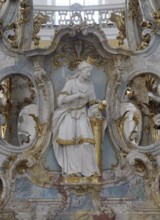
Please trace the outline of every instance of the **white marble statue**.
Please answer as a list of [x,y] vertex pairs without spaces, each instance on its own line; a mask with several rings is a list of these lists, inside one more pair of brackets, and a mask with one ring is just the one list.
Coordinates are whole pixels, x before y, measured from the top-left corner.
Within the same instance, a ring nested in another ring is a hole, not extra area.
[[90,122],[90,118],[96,114],[97,117],[98,113],[98,107],[96,103],[96,99],[93,84],[91,80],[90,75],[92,69],[92,65],[83,60],[79,65],[75,76],[67,80],[65,85],[58,97],[58,108],[55,112],[53,118],[53,145],[55,156],[59,165],[62,169],[62,175],[69,175],[86,176],[99,175],[99,170],[96,161],[95,148],[94,144],[95,142]]
[[149,92],[148,95],[148,97],[152,100],[158,102],[160,102],[160,84],[156,86],[158,87],[156,88],[157,90],[157,95],[154,95],[153,92]]
[[[148,93],[148,95],[149,99],[154,101],[160,103],[160,84],[158,84],[156,90],[157,90],[157,94],[156,95],[151,92]],[[159,113],[155,115],[154,118],[154,123],[159,129],[160,125],[160,113]]]

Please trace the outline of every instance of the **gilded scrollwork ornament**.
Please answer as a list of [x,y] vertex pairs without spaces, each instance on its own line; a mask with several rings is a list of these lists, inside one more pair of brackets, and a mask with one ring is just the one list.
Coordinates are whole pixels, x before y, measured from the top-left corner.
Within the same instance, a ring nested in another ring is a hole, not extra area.
[[3,21],[4,20],[0,19],[0,37],[2,37],[3,33]]
[[63,66],[68,66],[70,70],[71,69],[74,70],[78,65],[81,61],[85,60],[89,57],[92,57],[90,58],[94,59],[94,65],[100,68],[104,68],[103,67],[106,62],[106,60],[102,58],[102,57],[98,55],[95,49],[95,47],[88,42],[84,42],[83,40],[77,40],[73,39],[73,42],[69,41],[64,44],[62,43],[63,45],[60,51],[55,56],[53,59],[53,65],[57,68]]
[[0,84],[0,109],[1,107],[0,114],[0,136],[5,139],[6,137],[7,128],[8,114],[8,96],[9,98],[8,89],[7,80],[6,80],[2,83],[4,84]]
[[138,0],[130,0],[129,3],[129,11],[131,11],[134,18],[135,16],[136,18],[138,11],[138,9],[137,11],[139,4]]
[[126,93],[126,94],[128,98],[129,100],[130,98],[130,100],[134,98],[134,92],[131,88],[127,88]]
[[141,42],[138,49],[142,50],[146,48],[149,44],[151,40],[152,34],[153,36],[152,24],[148,21],[143,21],[141,24],[142,30],[143,28],[141,35]]
[[128,154],[126,158],[130,165],[133,166],[137,175],[142,176],[145,181],[145,186],[149,201],[159,207],[160,207],[160,190],[159,192],[160,186],[160,182],[159,163],[159,156],[155,157],[151,152],[142,153],[138,150],[133,150]]
[[36,160],[33,156],[26,152],[27,153],[22,154],[18,156],[18,155],[12,153],[3,163],[2,168],[3,166],[3,171],[5,175],[8,182],[13,183],[15,180],[16,171],[17,172],[21,173],[19,174],[24,174],[26,171],[26,169],[31,168],[34,164],[35,166]]
[[34,46],[38,47],[37,46],[39,45],[40,37],[39,38],[38,34],[41,28],[42,24],[46,24],[49,20],[49,16],[45,15],[44,14],[39,12],[34,18],[33,21],[33,34],[32,39],[34,43]]
[[[124,103],[121,103],[121,107],[120,116],[115,121],[121,141],[121,150],[127,153],[136,148],[140,146],[147,146],[151,144],[157,143],[159,140],[159,120],[160,116],[155,107],[159,104],[160,100],[159,95],[159,83],[158,79],[150,74],[138,76],[131,80],[128,84],[124,93],[123,99]],[[144,166],[137,159],[137,163],[142,165],[140,169]]]
[[41,137],[43,133],[43,132],[45,129],[46,127],[47,129],[47,123],[41,124],[39,118],[39,117],[34,114],[29,114],[29,117],[30,115],[33,119],[35,123],[35,128],[37,136],[37,137]]
[[117,27],[119,31],[118,36],[116,37],[118,41],[118,45],[121,47],[123,44],[124,46],[124,39],[126,38],[126,34],[125,19],[125,11],[122,11],[120,15],[113,13],[111,13],[111,15],[110,20],[115,23],[116,23]]
[[[122,116],[121,116],[117,119],[115,120],[115,124],[116,124],[119,134],[121,138],[121,142],[122,141],[124,146],[125,146],[126,140],[126,138],[124,134],[124,129],[125,123],[128,117],[127,113],[129,112],[127,111],[125,112],[124,112]],[[123,149],[127,152],[131,147],[131,144],[129,143],[128,142],[127,147],[129,149]]]
[[4,28],[6,29],[2,31],[5,33],[3,35],[4,39],[11,47],[16,49],[21,47],[22,43],[22,39],[21,39],[23,35],[24,30],[23,28],[28,25],[31,20],[31,16],[32,10],[30,2],[30,0],[20,0],[19,2],[19,6],[16,18]]
[[135,113],[131,114],[129,113],[132,118],[132,128],[128,137],[129,141],[134,142],[141,145],[145,145],[149,144],[154,143],[158,140],[158,133],[156,129],[155,123],[157,117],[157,121],[159,120],[159,116],[155,117],[156,115],[155,109],[154,106],[155,105],[154,100],[158,101],[153,93],[153,91],[157,91],[157,83],[158,83],[155,77],[154,77],[149,74],[145,74],[147,75],[138,76],[131,80],[127,87],[125,92],[124,101],[127,102],[132,103],[133,107],[131,107],[135,110],[130,110],[134,112]]
[[154,169],[155,169],[157,165],[156,166],[156,161],[152,154],[148,152],[149,153],[142,153],[137,150],[132,150],[127,156],[126,158],[130,164],[131,165],[135,167],[135,170],[139,176],[140,175],[145,176],[146,180],[151,183],[152,178],[153,178],[155,173]]
[[21,26],[24,24],[29,22],[30,18],[31,11],[31,7],[29,3],[30,3],[29,0],[20,0],[19,11],[19,15],[17,23],[20,27]]
[[7,26],[5,29],[3,36],[8,43],[14,48],[18,48],[18,27],[17,22],[14,22],[8,25]]
[[156,21],[158,26],[160,26],[160,9],[159,9],[153,13],[153,17]]

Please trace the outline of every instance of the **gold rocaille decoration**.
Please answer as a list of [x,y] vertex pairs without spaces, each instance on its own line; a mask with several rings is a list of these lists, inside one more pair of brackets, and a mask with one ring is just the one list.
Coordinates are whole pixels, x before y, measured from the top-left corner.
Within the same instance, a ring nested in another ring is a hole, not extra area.
[[145,165],[141,160],[137,159],[136,159],[135,163],[135,167],[137,172],[144,172],[146,170],[146,166]]
[[89,101],[88,105],[89,103],[89,106],[95,105],[93,104],[98,104],[97,99],[92,99],[94,100]]
[[118,42],[118,45],[121,46],[124,44],[124,39],[126,38],[126,34],[125,21],[125,11],[122,11],[120,15],[113,13],[111,13],[110,20],[111,21],[115,23],[116,23],[117,27],[119,31],[117,38]]
[[38,34],[41,28],[42,23],[43,24],[46,24],[49,20],[50,17],[46,15],[43,15],[45,14],[39,12],[34,18],[33,23],[33,34],[32,38],[34,42],[34,46],[36,46],[36,48],[39,44],[40,38],[37,34]]
[[0,19],[0,38],[3,34],[3,21],[4,20]]
[[151,39],[151,37],[149,33],[146,34],[141,36],[141,42],[139,48],[141,50],[145,49],[149,44],[149,43]]
[[[55,68],[58,68],[62,66],[68,66],[69,69],[74,70],[76,69],[80,62],[84,61],[85,60],[91,64],[96,66],[100,68],[103,68],[106,61],[106,60],[99,55],[96,50],[94,46],[89,42],[87,42],[83,40],[76,40],[72,38],[71,38],[66,41],[64,40],[61,41],[61,48],[55,56],[53,56],[53,64]],[[55,42],[53,41],[52,43],[53,45],[57,43],[55,40]]]
[[130,89],[127,89],[126,92],[126,94],[128,97],[130,99],[134,97],[134,91]]
[[153,16],[156,21],[159,27],[160,25],[160,7],[157,12],[156,10],[153,14]]
[[0,126],[0,133],[2,138],[5,139],[6,139],[7,127],[8,123],[7,125],[8,119],[8,112],[3,112],[2,114],[5,119],[5,120],[4,124]]
[[2,92],[1,96],[2,100],[6,100],[6,103],[0,104],[0,110],[1,108],[0,112],[2,116],[4,119],[4,125],[3,123],[0,127],[0,134],[3,139],[6,139],[7,130],[9,117],[9,112],[7,111],[10,111],[10,104],[7,100],[11,99],[10,98],[11,93],[10,92],[10,82],[9,78],[4,80],[3,80],[0,85],[0,91]]
[[138,11],[138,9],[137,11],[139,4],[138,0],[130,0],[129,3],[128,7],[129,5],[129,11],[131,11],[134,18],[135,16],[136,18]]
[[97,175],[96,175],[89,177],[81,177],[75,176],[71,175],[73,176],[68,176],[63,178],[63,183],[66,184],[96,184],[100,183],[100,177]]
[[107,106],[107,102],[108,101],[104,100],[103,101],[99,103],[98,108],[99,111],[103,111]]
[[44,129],[46,128],[47,124],[46,123],[42,124],[40,123],[39,118],[39,117],[34,114],[29,114],[29,117],[30,115],[33,119],[35,123],[35,127],[36,133],[38,136],[39,138],[42,134]]
[[28,4],[30,4],[28,0],[20,0],[19,11],[19,13],[18,22],[17,22],[20,27],[22,25],[29,22],[31,13],[31,6]]
[[78,144],[87,143],[95,144],[95,140],[94,139],[88,138],[79,137],[76,141],[76,139],[65,140],[67,139],[62,139],[58,138],[56,142],[61,145],[67,145],[65,146],[70,145],[74,145]]
[[89,56],[87,58],[87,62],[90,64],[94,64],[95,60],[95,59]]

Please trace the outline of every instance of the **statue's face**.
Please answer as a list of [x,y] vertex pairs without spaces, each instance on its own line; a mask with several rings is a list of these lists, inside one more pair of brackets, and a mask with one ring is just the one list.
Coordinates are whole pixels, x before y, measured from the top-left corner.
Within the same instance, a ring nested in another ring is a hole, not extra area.
[[81,77],[86,80],[88,80],[90,77],[91,72],[92,68],[91,67],[87,67],[81,71],[80,76]]

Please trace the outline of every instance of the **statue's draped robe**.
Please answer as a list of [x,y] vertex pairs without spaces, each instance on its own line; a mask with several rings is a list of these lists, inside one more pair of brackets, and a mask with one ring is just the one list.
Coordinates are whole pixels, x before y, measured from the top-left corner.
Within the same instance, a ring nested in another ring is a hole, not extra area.
[[[75,174],[79,174],[85,176],[90,176],[96,173],[99,174],[99,170],[96,163],[95,147],[94,144],[95,142],[90,122],[88,115],[90,107],[94,104],[96,99],[92,82],[88,81],[88,86],[86,89],[82,89],[77,82],[77,78],[74,78],[67,81],[65,85],[58,98],[58,108],[55,112],[53,119],[53,147],[56,159],[62,170],[63,175]],[[66,96],[72,95],[80,92],[84,93],[85,97],[80,99],[75,100],[64,104],[63,101]]]

